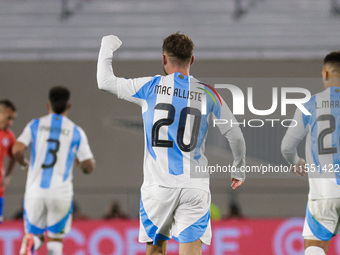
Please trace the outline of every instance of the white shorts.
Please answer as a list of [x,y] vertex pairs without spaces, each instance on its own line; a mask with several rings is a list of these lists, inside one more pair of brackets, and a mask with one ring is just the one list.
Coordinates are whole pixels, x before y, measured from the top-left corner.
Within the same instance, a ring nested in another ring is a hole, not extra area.
[[334,236],[338,234],[339,232],[340,205],[340,198],[335,198],[333,199],[319,199],[309,200],[307,206],[306,213],[305,222],[303,230],[303,235],[304,239],[328,241]]
[[211,201],[210,192],[197,189],[173,188],[162,187],[156,185],[148,187],[141,187],[140,214],[140,221],[139,242],[152,242],[156,244],[158,240],[168,240],[173,238],[180,243],[187,243],[195,241],[199,239],[204,243],[210,245],[211,241],[210,207]]
[[64,234],[69,232],[71,228],[72,216],[72,198],[67,200],[62,200],[46,198],[25,198],[24,203],[24,217],[25,229],[26,233],[31,233],[37,235],[43,234],[46,231],[48,231],[48,236],[52,238],[62,238]]

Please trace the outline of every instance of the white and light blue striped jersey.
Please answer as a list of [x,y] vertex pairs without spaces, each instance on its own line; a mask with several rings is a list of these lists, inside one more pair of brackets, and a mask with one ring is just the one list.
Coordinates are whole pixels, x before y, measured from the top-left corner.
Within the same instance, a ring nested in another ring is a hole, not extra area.
[[[118,78],[114,77],[112,81],[106,78],[104,83],[99,82],[99,88],[115,94],[120,98],[133,102],[141,106],[144,126],[145,141],[144,162],[144,179],[143,186],[159,185],[166,187],[195,188],[209,191],[209,178],[205,175],[198,175],[199,178],[192,178],[191,173],[197,170],[196,166],[206,166],[208,162],[204,154],[209,120],[214,119],[226,119],[230,122],[237,123],[228,106],[212,87],[199,81],[193,77],[177,72],[166,76],[160,76],[131,79]],[[226,134],[232,129],[238,129],[242,142],[245,142],[237,124],[218,125],[222,134]],[[234,165],[239,167],[245,163],[245,148],[241,148],[234,162]],[[100,66],[98,72],[102,71]]]
[[31,155],[26,184],[26,190],[25,197],[49,197],[68,198],[73,195],[73,186],[72,181],[73,175],[72,170],[75,157],[81,162],[94,157],[89,146],[87,137],[82,129],[65,116],[57,114],[50,114],[38,119],[33,120],[27,124],[23,132],[17,140],[27,146],[31,145]]
[[340,198],[340,107],[340,87],[330,87],[321,92],[314,95],[308,102],[303,105],[312,115],[305,115],[297,108],[294,118],[298,124],[297,126],[288,128],[286,135],[284,140],[293,142],[302,140],[306,136],[305,154],[308,171],[310,191],[309,192],[309,199]]

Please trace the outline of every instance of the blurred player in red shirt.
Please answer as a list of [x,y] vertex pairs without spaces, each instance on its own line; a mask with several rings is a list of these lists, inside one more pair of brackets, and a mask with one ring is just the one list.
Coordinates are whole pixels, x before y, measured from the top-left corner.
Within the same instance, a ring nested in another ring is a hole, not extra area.
[[[8,185],[10,181],[10,177],[15,165],[15,161],[11,154],[12,147],[16,141],[14,133],[9,129],[13,124],[16,117],[16,109],[13,103],[8,100],[0,100],[0,223],[2,223],[3,218],[3,214],[4,196],[5,190]],[[7,154],[10,158],[6,168],[4,166],[4,161]]]

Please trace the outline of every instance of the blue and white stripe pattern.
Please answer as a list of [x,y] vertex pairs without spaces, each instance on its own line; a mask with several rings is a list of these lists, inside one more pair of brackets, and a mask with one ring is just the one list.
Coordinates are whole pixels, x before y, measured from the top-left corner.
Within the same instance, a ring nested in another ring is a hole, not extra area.
[[[120,93],[118,97],[131,101],[136,102],[142,106],[145,138],[144,179],[145,185],[158,183],[167,186],[183,186],[182,183],[186,183],[190,178],[190,168],[193,169],[195,165],[203,165],[207,164],[207,160],[204,154],[204,142],[206,138],[208,129],[208,122],[213,118],[219,118],[234,119],[229,109],[226,104],[222,106],[213,91],[207,96],[206,91],[211,89],[191,76],[186,76],[179,73],[175,73],[167,76],[156,76],[144,81],[144,84],[138,84],[137,79],[132,81],[125,81],[129,84],[122,85],[119,89]],[[190,180],[193,187],[198,187],[202,189],[208,190],[208,179],[206,183],[200,181]],[[206,103],[207,114],[201,114],[202,102]],[[157,145],[157,139],[168,144],[166,145]],[[194,127],[199,128],[194,135]],[[134,85],[135,93],[131,94]],[[180,133],[181,127],[184,133]],[[192,146],[188,150],[187,146]]]
[[308,225],[314,236],[323,241],[329,241],[332,237],[336,235],[330,231],[315,219],[310,211],[309,206],[307,203],[306,214],[306,220]]
[[27,146],[31,145],[31,153],[30,166],[26,186],[26,192],[25,196],[35,195],[58,197],[62,196],[69,197],[73,195],[72,175],[72,169],[76,155],[80,161],[92,158],[93,156],[88,144],[86,135],[83,130],[66,117],[58,114],[50,114],[48,115],[31,121],[26,127],[18,140]]
[[52,225],[50,226],[43,227],[39,227],[33,224],[29,219],[26,209],[24,207],[24,213],[23,213],[25,224],[25,228],[28,233],[31,233],[36,235],[40,235],[47,231],[57,234],[62,233],[66,226],[67,222],[72,215],[73,209],[73,200],[70,205],[69,210],[64,217]]
[[306,160],[309,168],[315,166],[316,171],[309,171],[309,177],[310,188],[309,199],[340,198],[340,110],[340,87],[330,87],[312,97],[304,106],[312,115],[304,115],[300,114],[302,120],[296,120],[304,124],[296,128],[296,133],[300,133],[300,129],[305,129],[308,134],[306,138]]

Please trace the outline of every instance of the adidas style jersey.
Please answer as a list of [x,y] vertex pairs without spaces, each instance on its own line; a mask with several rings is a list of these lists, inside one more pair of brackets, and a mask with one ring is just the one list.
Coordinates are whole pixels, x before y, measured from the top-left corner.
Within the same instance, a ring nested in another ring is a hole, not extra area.
[[[206,166],[208,162],[204,154],[205,148],[204,146],[208,129],[208,122],[212,119],[223,119],[229,122],[218,126],[223,135],[233,128],[239,129],[237,122],[226,104],[213,88],[199,81],[191,76],[186,76],[177,72],[170,75],[131,79],[117,78],[116,82],[103,89],[116,95],[120,98],[136,103],[142,107],[145,139],[144,164],[144,179],[143,186],[158,185],[168,187],[175,187],[196,188],[209,191],[209,177],[198,174],[195,179],[191,174],[195,173],[199,166]],[[230,122],[234,123],[232,128]]]
[[72,170],[75,157],[81,162],[85,160],[93,158],[86,135],[82,129],[66,117],[58,114],[50,114],[48,115],[31,121],[25,128],[23,132],[17,140],[27,146],[31,145],[31,155],[26,185],[26,190],[25,197],[49,197],[68,198],[73,195]]
[[308,171],[310,191],[309,192],[309,199],[340,198],[340,87],[331,87],[311,97],[310,101],[304,104],[305,107],[312,115],[304,115],[300,110],[296,110],[294,118],[299,125],[288,129],[287,136],[300,140],[306,135],[306,143],[305,147],[306,165]]

